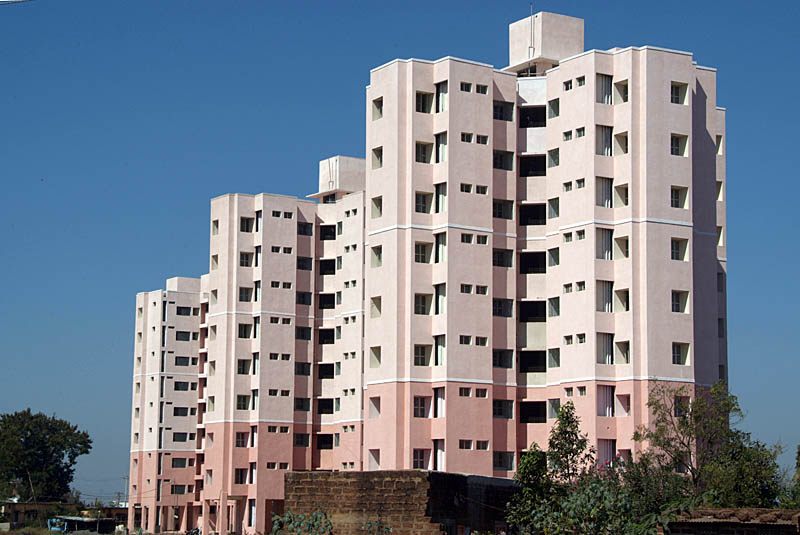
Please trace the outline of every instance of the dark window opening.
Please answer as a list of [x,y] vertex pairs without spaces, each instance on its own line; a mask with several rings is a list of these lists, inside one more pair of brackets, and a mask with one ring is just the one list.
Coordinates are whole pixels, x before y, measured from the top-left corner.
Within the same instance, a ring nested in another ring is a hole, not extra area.
[[318,294],[318,304],[320,309],[335,309],[335,294],[332,293],[328,294]]
[[546,127],[546,106],[536,106],[534,107],[523,107],[519,109],[519,114],[520,128]]
[[546,225],[546,204],[523,204],[519,206],[519,219],[520,225],[526,226],[537,225]]
[[546,273],[546,252],[525,252],[520,254],[520,274],[529,274]]
[[525,401],[519,403],[520,423],[547,423],[546,412],[546,402],[542,401],[532,402],[523,402]]
[[524,323],[531,322],[546,322],[546,301],[521,301],[519,304],[519,321]]
[[335,259],[326,259],[319,261],[319,267],[320,275],[334,275],[336,272],[336,263]]
[[320,379],[334,379],[334,363],[326,363],[324,364],[318,364],[318,375]]
[[331,398],[319,398],[317,401],[317,414],[333,414],[334,410],[334,400]]
[[520,351],[520,358],[519,371],[523,373],[541,373],[546,372],[546,351]]
[[317,444],[317,448],[321,450],[326,450],[333,449],[333,434],[317,434],[316,437]]
[[318,334],[319,344],[332,344],[335,342],[334,329],[319,329]]
[[535,156],[520,156],[519,162],[520,168],[520,177],[542,176],[546,176],[546,157],[543,155],[539,155]]
[[320,240],[336,240],[336,225],[320,225],[319,230],[319,234]]

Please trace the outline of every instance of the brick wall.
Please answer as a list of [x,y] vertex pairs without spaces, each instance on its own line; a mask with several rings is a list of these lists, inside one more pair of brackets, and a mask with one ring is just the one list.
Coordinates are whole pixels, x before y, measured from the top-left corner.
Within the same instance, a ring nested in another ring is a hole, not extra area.
[[670,534],[685,535],[800,535],[800,511],[791,510],[756,509],[748,508],[746,509],[698,509],[670,524]]
[[365,522],[378,520],[392,529],[393,535],[438,535],[443,532],[454,535],[463,532],[464,527],[475,530],[495,532],[495,527],[503,523],[504,509],[513,491],[513,482],[504,479],[414,470],[410,471],[336,472],[286,472],[284,510],[296,513],[309,513],[321,508],[326,512],[337,535],[363,533],[362,527]]

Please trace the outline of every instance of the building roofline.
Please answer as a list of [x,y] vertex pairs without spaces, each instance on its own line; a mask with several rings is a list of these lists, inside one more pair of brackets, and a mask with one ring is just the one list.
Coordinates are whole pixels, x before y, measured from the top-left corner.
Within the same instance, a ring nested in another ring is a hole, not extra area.
[[263,196],[280,198],[287,199],[292,199],[301,202],[309,204],[317,204],[309,200],[295,196],[282,194],[270,193],[263,192],[255,194],[245,193],[229,193],[221,194],[210,199],[212,201],[226,197],[233,196],[243,196],[250,197]]
[[[624,48],[607,50],[593,49],[587,50],[578,54],[560,60],[559,64],[562,64],[568,61],[573,60],[588,54],[594,53],[610,55],[614,55],[632,50],[643,51],[651,50],[689,56],[693,56],[692,52],[678,50],[655,46],[649,45],[645,45],[643,46],[629,46]],[[557,68],[560,66],[556,66],[545,72],[548,72]]]
[[398,58],[394,59],[371,69],[369,74],[395,63],[407,63],[416,62],[428,64],[435,64],[449,60],[463,63],[473,65],[491,68],[495,72],[502,74],[517,76],[513,73],[510,73],[496,68],[491,64],[451,56],[447,56],[434,60],[429,60],[417,58],[406,58],[408,59]]

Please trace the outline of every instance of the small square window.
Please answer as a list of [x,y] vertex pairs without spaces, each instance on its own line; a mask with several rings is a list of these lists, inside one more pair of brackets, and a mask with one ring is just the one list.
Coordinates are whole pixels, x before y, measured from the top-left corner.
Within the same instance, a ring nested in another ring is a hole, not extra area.
[[461,135],[461,140],[462,142],[471,143],[473,139],[473,135],[472,133],[462,132]]
[[464,92],[471,92],[472,86],[472,84],[468,82],[462,82],[464,81],[460,82],[460,90]]

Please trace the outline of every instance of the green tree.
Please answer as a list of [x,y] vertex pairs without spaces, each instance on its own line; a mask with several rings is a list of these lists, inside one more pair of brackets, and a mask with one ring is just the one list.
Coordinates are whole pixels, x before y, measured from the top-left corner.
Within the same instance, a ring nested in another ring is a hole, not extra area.
[[78,457],[89,453],[92,442],[88,434],[66,421],[39,413],[34,414],[29,409],[13,413],[0,415],[0,495],[9,495],[12,490],[16,490],[24,501],[35,497],[38,500],[60,500],[69,492],[74,473],[74,466]]
[[691,401],[689,389],[683,386],[677,388],[670,384],[658,384],[651,390],[647,405],[652,415],[649,427],[639,426],[634,435],[634,440],[647,443],[648,447],[653,448],[659,453],[657,460],[669,468],[687,473],[696,494],[701,493],[707,486],[706,470],[720,448],[730,437],[731,427],[741,421],[742,415],[737,398],[729,393],[725,383],[717,382],[706,392],[698,391],[698,395]]
[[548,442],[548,449],[545,453],[535,443],[531,445],[530,450],[522,455],[518,463],[515,479],[520,486],[507,507],[507,518],[510,524],[526,529],[534,528],[532,513],[545,503],[556,502],[567,493],[569,484],[575,482],[586,469],[594,464],[594,450],[589,446],[588,435],[580,433],[580,421],[570,401],[560,408],[556,422],[551,430]]
[[634,440],[646,442],[652,454],[650,459],[663,476],[672,471],[686,472],[694,497],[702,497],[706,505],[721,507],[775,507],[783,491],[782,475],[776,459],[781,450],[778,446],[770,447],[752,439],[749,433],[736,429],[743,416],[737,397],[729,393],[725,383],[717,382],[708,390],[698,390],[693,401],[687,388],[663,384],[654,387],[647,402],[652,415],[650,425],[638,427]]

